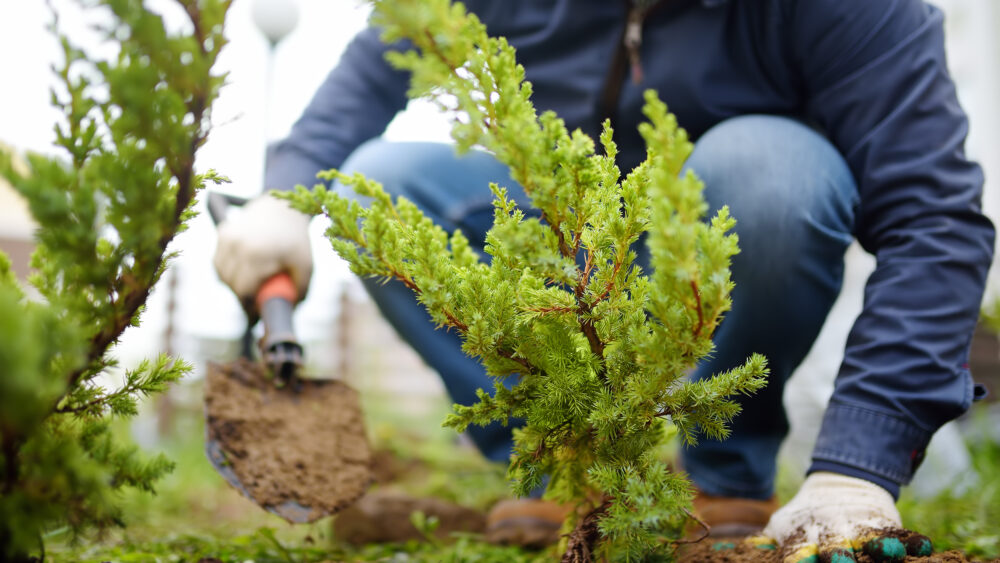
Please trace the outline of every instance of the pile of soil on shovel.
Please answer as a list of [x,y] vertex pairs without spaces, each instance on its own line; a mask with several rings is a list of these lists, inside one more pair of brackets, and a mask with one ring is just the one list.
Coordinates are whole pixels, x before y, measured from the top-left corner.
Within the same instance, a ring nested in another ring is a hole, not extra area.
[[292,501],[312,510],[299,521],[311,521],[347,507],[364,494],[371,482],[371,453],[366,437],[357,393],[345,384],[334,380],[306,380],[281,388],[277,388],[261,366],[244,359],[226,364],[210,364],[206,380],[205,393],[208,440],[221,446],[225,460],[247,495],[269,510]]
[[[758,548],[746,542],[744,538],[727,538],[709,537],[699,542],[682,546],[678,551],[678,561],[682,563],[782,563],[782,554],[780,550]],[[913,556],[906,556],[903,563],[972,563],[977,560],[968,559],[961,551],[952,550],[919,557]],[[863,553],[855,553],[857,563],[875,563],[871,557]]]

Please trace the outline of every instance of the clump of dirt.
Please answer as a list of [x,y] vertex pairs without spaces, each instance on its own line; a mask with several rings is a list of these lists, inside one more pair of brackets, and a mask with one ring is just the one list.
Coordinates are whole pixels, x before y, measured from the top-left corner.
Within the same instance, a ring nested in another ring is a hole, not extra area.
[[339,539],[353,545],[372,543],[404,542],[411,539],[424,539],[423,534],[411,522],[411,515],[418,511],[430,518],[437,518],[438,524],[433,533],[439,539],[445,540],[454,532],[481,533],[485,527],[485,517],[481,512],[439,499],[413,497],[398,491],[386,489],[373,491],[361,498],[357,503],[338,514],[333,524],[334,535]]
[[372,454],[371,471],[376,484],[390,484],[404,479],[412,481],[416,477],[425,477],[429,471],[425,463],[415,458],[402,458],[393,450],[376,448]]
[[206,378],[205,399],[209,455],[227,480],[260,505],[292,521],[307,522],[340,511],[362,496],[373,480],[371,473],[372,455],[367,441],[357,393],[343,382],[332,380],[302,380],[278,389],[259,364],[241,359],[227,364],[210,364]]
[[[696,543],[683,545],[678,551],[678,561],[682,563],[782,563],[782,553],[774,548],[763,548],[752,545],[743,538],[728,538],[710,537]],[[960,551],[953,550],[924,556],[906,556],[902,563],[973,563],[974,560],[969,559]],[[876,563],[875,559],[864,553],[854,553],[858,563]],[[823,561],[822,556],[819,561]]]

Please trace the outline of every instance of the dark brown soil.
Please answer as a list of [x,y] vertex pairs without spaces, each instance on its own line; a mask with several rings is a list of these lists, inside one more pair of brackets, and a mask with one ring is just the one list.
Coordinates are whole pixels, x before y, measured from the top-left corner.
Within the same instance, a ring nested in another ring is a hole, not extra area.
[[[717,538],[709,537],[698,543],[683,546],[678,553],[678,561],[685,563],[781,563],[782,559],[780,551],[755,547],[743,541],[745,538]],[[970,563],[976,560],[967,559],[960,551],[947,551],[924,557],[907,556],[903,563]],[[858,563],[874,563],[873,559],[866,554],[860,553],[856,555]]]
[[339,539],[354,545],[360,545],[368,543],[403,542],[412,539],[425,539],[423,535],[412,523],[411,516],[416,511],[423,512],[425,516],[437,518],[438,524],[433,534],[439,539],[446,539],[454,532],[481,533],[485,527],[485,516],[477,511],[435,498],[417,498],[392,490],[375,490],[362,497],[357,503],[338,514],[333,524],[334,535]]
[[[236,479],[242,492],[265,508],[295,522],[311,521],[346,508],[363,494],[371,483],[371,453],[366,437],[357,393],[340,381],[303,381],[299,384],[278,389],[259,365],[242,359],[229,364],[210,364],[206,380],[205,399],[210,458],[214,444],[224,457],[219,471],[230,480]],[[295,506],[295,512],[286,511],[287,506]]]
[[413,482],[426,477],[429,472],[428,466],[420,460],[412,458],[402,458],[392,450],[375,448],[372,454],[371,470],[375,483],[384,485],[401,481]]

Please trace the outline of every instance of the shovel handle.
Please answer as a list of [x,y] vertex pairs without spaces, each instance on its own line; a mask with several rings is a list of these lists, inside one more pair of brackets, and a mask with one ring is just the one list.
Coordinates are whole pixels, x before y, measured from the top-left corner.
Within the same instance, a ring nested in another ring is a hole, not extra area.
[[256,304],[265,328],[265,334],[260,344],[263,360],[277,378],[286,383],[292,380],[303,363],[302,356],[302,348],[295,337],[292,318],[294,304],[297,299],[297,289],[291,277],[286,273],[281,273],[268,279],[257,292]]
[[282,272],[273,276],[264,282],[258,291],[256,297],[256,301],[257,311],[261,310],[264,303],[273,298],[282,298],[294,304],[297,300],[298,294],[297,288],[289,273]]

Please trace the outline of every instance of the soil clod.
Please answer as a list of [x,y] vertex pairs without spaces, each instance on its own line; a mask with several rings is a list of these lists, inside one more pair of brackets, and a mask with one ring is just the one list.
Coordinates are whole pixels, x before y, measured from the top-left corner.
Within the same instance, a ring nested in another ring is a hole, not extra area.
[[439,499],[414,497],[392,490],[375,490],[364,496],[354,505],[338,514],[333,524],[334,535],[339,539],[353,545],[362,545],[368,543],[403,542],[413,539],[424,540],[426,531],[418,530],[412,520],[412,515],[419,510],[428,519],[434,518],[438,522],[432,533],[437,539],[446,540],[453,532],[481,533],[485,526],[485,517],[481,512]]

